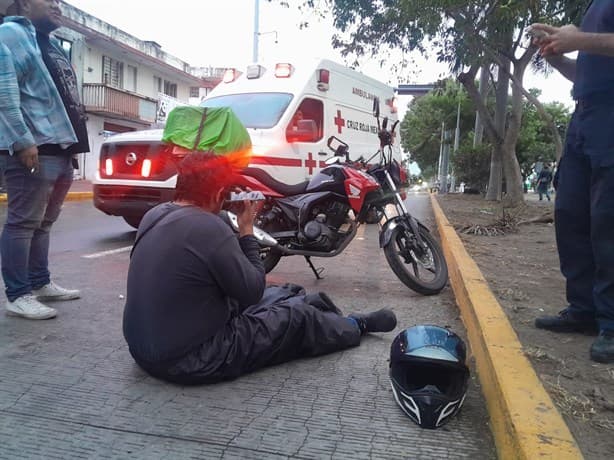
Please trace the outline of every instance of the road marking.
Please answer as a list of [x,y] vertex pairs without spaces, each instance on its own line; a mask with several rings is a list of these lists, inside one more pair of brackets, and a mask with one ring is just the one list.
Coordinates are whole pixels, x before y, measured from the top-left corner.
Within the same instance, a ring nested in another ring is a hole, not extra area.
[[84,255],[82,257],[84,258],[91,259],[103,257],[110,255],[126,252],[130,251],[132,248],[132,246],[126,246],[128,247],[124,247],[111,250],[104,251],[96,253]]
[[360,225],[357,230],[356,237],[357,240],[364,240],[364,234],[366,226],[367,225]]

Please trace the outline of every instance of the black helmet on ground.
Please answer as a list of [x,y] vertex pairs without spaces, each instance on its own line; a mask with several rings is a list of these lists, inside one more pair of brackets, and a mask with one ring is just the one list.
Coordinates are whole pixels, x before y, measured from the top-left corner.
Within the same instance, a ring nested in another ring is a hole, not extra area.
[[395,400],[404,412],[415,422],[423,428],[435,429],[448,422],[459,410],[464,400],[468,386],[469,370],[466,364],[466,347],[462,339],[452,331],[438,326],[420,325],[405,329],[395,338],[391,346],[390,365],[390,377]]

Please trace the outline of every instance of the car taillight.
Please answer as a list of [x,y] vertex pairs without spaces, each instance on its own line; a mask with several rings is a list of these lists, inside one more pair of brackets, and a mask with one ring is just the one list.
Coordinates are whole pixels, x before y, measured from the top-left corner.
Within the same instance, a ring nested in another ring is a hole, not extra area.
[[113,162],[111,158],[107,158],[105,161],[105,171],[104,171],[107,176],[109,176],[113,175]]
[[151,171],[152,163],[150,159],[145,159],[142,164],[141,172],[141,176],[146,178],[150,176]]

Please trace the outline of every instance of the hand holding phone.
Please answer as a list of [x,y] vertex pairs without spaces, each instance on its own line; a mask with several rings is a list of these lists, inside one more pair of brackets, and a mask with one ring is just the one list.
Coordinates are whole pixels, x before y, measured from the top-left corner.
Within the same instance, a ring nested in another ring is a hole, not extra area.
[[536,27],[530,26],[529,26],[526,33],[535,40],[539,41],[540,40],[547,37],[549,33],[543,30],[535,28]]
[[229,195],[229,202],[244,201],[246,200],[251,201],[255,201],[264,200],[265,198],[264,194],[260,191],[231,191]]

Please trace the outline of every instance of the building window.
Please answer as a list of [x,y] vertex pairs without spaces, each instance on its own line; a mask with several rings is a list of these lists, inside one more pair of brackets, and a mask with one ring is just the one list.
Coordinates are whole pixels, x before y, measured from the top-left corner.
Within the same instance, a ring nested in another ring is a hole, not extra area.
[[153,78],[154,88],[154,92],[157,93],[161,93],[163,88],[162,78],[155,76]]
[[127,65],[125,83],[124,89],[129,91],[136,92],[137,90],[137,68],[131,65]]
[[123,62],[114,59],[107,56],[103,56],[103,72],[102,79],[103,83],[116,88],[123,88],[124,77],[123,72],[124,69]]
[[200,94],[200,88],[198,87],[190,87],[190,93],[189,97],[192,98],[198,98]]
[[163,92],[167,95],[176,98],[177,96],[177,84],[164,80],[164,88]]
[[60,45],[65,52],[69,58],[69,59],[72,63],[72,50],[73,42],[60,37],[56,37],[60,44]]

